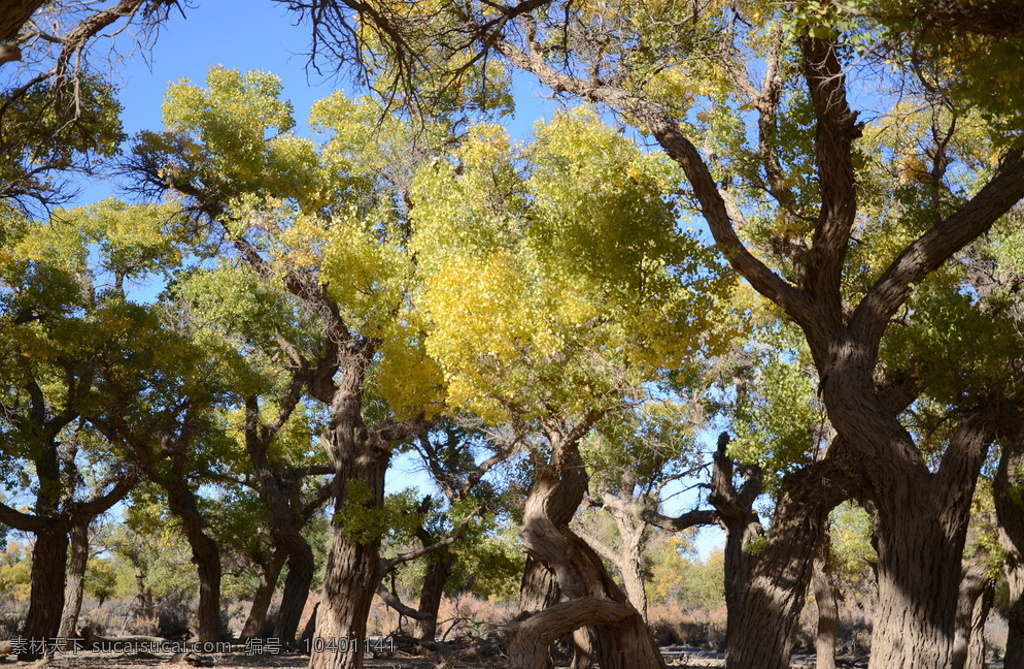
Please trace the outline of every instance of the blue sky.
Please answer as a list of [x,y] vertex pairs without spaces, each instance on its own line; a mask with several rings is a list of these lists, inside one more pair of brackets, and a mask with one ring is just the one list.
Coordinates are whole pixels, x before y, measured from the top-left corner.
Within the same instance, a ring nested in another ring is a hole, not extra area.
[[[168,83],[183,79],[202,84],[210,67],[216,65],[244,71],[255,69],[274,73],[282,78],[285,97],[291,100],[301,129],[312,103],[338,89],[354,95],[362,92],[343,77],[331,76],[325,67],[323,75],[308,67],[309,26],[294,24],[295,17],[270,0],[259,0],[255,2],[208,2],[187,10],[185,20],[176,12],[161,30],[155,44],[143,60],[138,52],[120,67],[120,77],[114,81],[121,89],[124,130],[130,135],[142,130],[161,128],[161,106]],[[551,117],[555,103],[541,98],[542,89],[527,77],[516,79],[517,115],[507,123],[513,138],[528,139],[534,121],[543,116]]]

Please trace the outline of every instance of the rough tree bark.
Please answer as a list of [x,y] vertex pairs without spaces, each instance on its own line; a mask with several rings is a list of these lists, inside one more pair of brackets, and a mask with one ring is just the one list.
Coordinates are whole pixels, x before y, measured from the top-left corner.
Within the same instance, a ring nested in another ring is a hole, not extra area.
[[239,637],[242,642],[261,637],[263,629],[280,574],[287,559],[287,552],[280,547],[276,547],[266,564],[260,565],[259,584],[253,597],[253,601]]
[[821,504],[812,485],[818,481],[814,475],[821,466],[813,466],[785,477],[777,499],[768,541],[752,566],[727,622],[726,667],[731,668],[788,669],[800,613],[803,607],[817,546],[826,527],[829,506]]
[[[571,430],[555,421],[545,421],[544,428],[551,447],[550,461],[537,463],[533,481],[525,505],[521,535],[527,554],[552,573],[562,595],[570,600],[602,600],[601,612],[616,611],[617,623],[609,624],[596,608],[591,619],[583,606],[578,624],[564,633],[586,626],[593,631],[593,656],[603,669],[660,668],[666,666],[655,643],[640,614],[627,601],[625,595],[606,571],[599,557],[589,545],[569,529],[568,524],[578,508],[587,489],[587,477],[578,448],[578,440],[590,425],[585,421]],[[540,616],[530,625],[522,625],[514,632],[510,641],[510,661],[513,666],[543,669],[547,663],[547,653],[538,653],[539,638],[551,638],[541,621],[554,621],[542,611],[538,613],[524,612],[519,619],[528,621],[532,616]],[[523,601],[538,602],[550,596],[548,591],[524,592]],[[535,579],[533,583],[542,584],[544,579]],[[512,655],[513,649],[524,655]],[[530,640],[522,635],[536,635]]]
[[84,590],[84,577],[87,566],[89,553],[88,528],[91,518],[79,517],[75,518],[70,527],[69,533],[71,550],[67,568],[67,575],[64,598],[64,605],[59,626],[58,637],[63,638],[73,637],[82,605]]
[[[320,399],[329,399],[330,413],[328,428],[321,438],[335,469],[334,487],[335,497],[333,538],[329,554],[310,661],[309,669],[362,669],[368,612],[380,581],[381,564],[379,551],[383,528],[372,518],[383,509],[385,475],[391,455],[392,444],[423,429],[423,421],[415,419],[401,422],[387,420],[370,428],[364,423],[362,405],[365,374],[374,357],[375,342],[368,340],[357,341],[350,337],[348,344],[337,353],[341,373],[338,385],[328,376],[324,376],[321,385],[313,387],[313,394]],[[349,523],[358,518],[359,529],[346,526],[346,517]],[[343,653],[340,643],[346,643],[348,647]],[[321,643],[324,652],[317,652]]]
[[[356,439],[352,429],[335,428],[330,436],[332,457],[338,457],[337,479],[339,487],[335,509],[336,516],[332,544],[329,552],[324,583],[324,594],[319,611],[309,667],[313,669],[361,669],[363,662],[361,650],[365,641],[367,616],[380,578],[380,535],[375,533],[365,536],[351,536],[339,520],[348,512],[372,512],[383,508],[385,472],[390,455],[389,445],[367,443]],[[357,502],[361,509],[346,508],[346,504],[356,488],[364,486],[370,500]],[[344,641],[350,646],[345,652],[331,645]],[[323,650],[314,644],[325,643]]]
[[[37,533],[32,553],[31,587],[30,604],[22,634],[24,638],[31,640],[47,640],[57,636],[64,606],[65,574],[68,545],[68,537],[66,527],[55,523],[52,529]],[[33,659],[37,655],[29,654],[18,659]]]
[[984,628],[994,600],[995,582],[989,573],[990,563],[988,550],[983,548],[974,552],[963,566],[956,620],[952,665],[953,669],[984,669],[986,645],[984,635]]
[[839,622],[839,594],[830,565],[830,539],[827,532],[820,542],[813,562],[812,585],[818,613],[817,632],[815,640],[816,662],[816,669],[836,669],[836,651]]
[[999,541],[1006,553],[1004,565],[1004,570],[1009,586],[1008,631],[1004,661],[1004,669],[1024,669],[1024,506],[1021,501],[1024,490],[1024,444],[1018,439],[1003,446],[996,476],[993,483],[993,494],[999,530]]

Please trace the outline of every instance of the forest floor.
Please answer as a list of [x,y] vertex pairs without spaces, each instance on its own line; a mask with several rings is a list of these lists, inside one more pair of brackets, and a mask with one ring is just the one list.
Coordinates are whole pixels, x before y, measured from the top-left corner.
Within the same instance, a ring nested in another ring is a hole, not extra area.
[[[47,661],[32,663],[16,663],[13,656],[6,658],[6,663],[13,667],[60,669],[148,669],[161,668],[185,669],[199,666],[216,667],[222,669],[266,669],[306,667],[309,660],[307,655],[289,653],[257,655],[234,653],[188,656],[165,654],[124,654],[81,651],[75,653],[60,654]],[[504,658],[479,658],[469,659],[407,656],[399,651],[387,658],[365,658],[365,668],[370,669],[497,669],[508,665]],[[724,667],[724,655],[708,650],[675,646],[663,650],[669,667]],[[815,667],[814,656],[794,656],[792,669],[809,669]],[[866,667],[866,658],[842,658],[836,663],[841,667]],[[5,658],[0,657],[0,665],[5,664]]]

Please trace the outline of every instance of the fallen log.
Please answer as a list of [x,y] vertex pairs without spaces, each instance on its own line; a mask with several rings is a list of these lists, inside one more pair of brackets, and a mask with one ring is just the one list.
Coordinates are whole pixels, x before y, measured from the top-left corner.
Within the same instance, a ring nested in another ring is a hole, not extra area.
[[159,648],[176,643],[172,640],[159,637],[140,635],[133,635],[113,637],[102,636],[94,633],[90,626],[85,626],[79,634],[84,648],[88,650],[94,650],[98,647],[111,648],[115,645]]

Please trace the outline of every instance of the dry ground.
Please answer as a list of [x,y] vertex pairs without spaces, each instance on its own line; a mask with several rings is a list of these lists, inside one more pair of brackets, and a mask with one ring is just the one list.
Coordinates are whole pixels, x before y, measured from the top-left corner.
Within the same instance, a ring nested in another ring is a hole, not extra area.
[[[14,661],[14,657],[0,658],[0,664],[19,669],[124,669],[189,669],[197,665],[189,662],[190,658],[185,658],[169,655],[130,655],[81,651],[75,654],[60,654],[45,662],[33,663],[19,663]],[[399,652],[388,658],[365,659],[365,666],[369,669],[498,669],[508,666],[503,659],[469,661],[452,658],[445,659],[404,656]],[[221,669],[246,669],[305,668],[308,663],[308,656],[294,654],[264,655],[247,655],[243,653],[231,653],[198,656],[205,665]],[[668,658],[668,665],[676,667],[721,667],[724,663],[719,656],[703,651]]]

